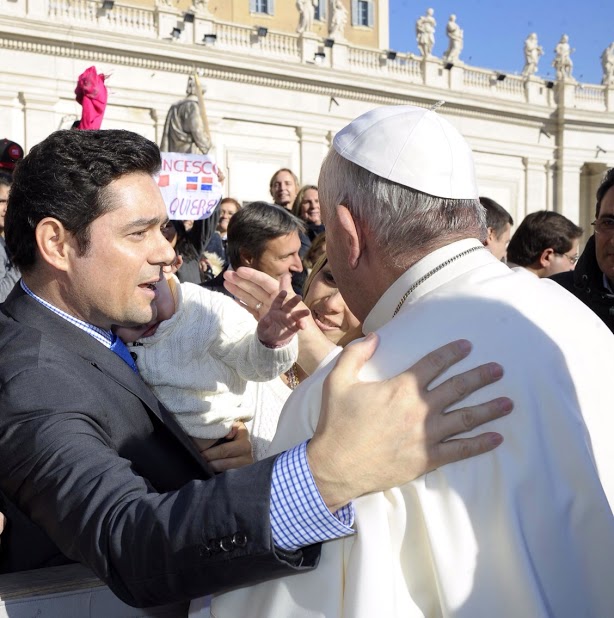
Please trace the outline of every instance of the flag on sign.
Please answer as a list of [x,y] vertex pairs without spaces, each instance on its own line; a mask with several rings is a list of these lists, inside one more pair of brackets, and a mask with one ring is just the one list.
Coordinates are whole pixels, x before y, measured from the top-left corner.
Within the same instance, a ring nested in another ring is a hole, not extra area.
[[201,181],[200,190],[203,191],[211,191],[212,189],[213,178],[211,176],[207,176],[205,177],[201,177]]
[[189,191],[197,191],[198,189],[198,176],[188,176],[186,179],[186,190]]
[[158,179],[158,186],[161,187],[168,187],[170,184],[170,176],[168,175],[160,175]]

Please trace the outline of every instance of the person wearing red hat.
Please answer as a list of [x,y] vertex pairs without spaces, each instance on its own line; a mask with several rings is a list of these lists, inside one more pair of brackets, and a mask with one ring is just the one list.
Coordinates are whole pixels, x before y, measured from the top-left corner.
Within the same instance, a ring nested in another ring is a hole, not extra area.
[[6,138],[5,138],[0,141],[0,169],[12,172],[17,162],[23,158],[24,154],[23,148],[17,143]]

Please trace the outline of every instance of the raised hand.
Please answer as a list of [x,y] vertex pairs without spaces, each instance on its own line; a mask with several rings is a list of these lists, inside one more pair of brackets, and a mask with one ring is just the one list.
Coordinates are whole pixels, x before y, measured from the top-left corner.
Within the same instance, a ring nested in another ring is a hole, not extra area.
[[282,289],[287,291],[289,298],[295,295],[291,285],[291,275],[285,275],[278,280],[263,272],[247,267],[241,267],[234,271],[225,271],[224,276],[226,289],[246,307],[258,320],[266,314],[277,296]]
[[287,344],[298,331],[305,328],[307,319],[311,312],[304,304],[300,296],[296,295],[288,299],[288,290],[281,289],[274,299],[268,311],[259,321],[257,329],[257,334],[260,341],[268,347],[280,347]]

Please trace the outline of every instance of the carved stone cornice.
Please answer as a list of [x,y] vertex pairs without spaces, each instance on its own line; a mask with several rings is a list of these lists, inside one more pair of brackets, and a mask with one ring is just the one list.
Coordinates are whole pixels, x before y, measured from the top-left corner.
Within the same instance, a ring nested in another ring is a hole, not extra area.
[[[112,40],[96,46],[81,43],[8,36],[4,34],[0,39],[0,48],[26,52],[144,69],[149,71],[191,74],[196,70],[205,78],[273,88],[382,105],[409,104],[428,108],[443,97],[448,101],[440,111],[445,115],[498,121],[517,122],[525,126],[542,123],[552,113],[552,109],[532,106],[525,103],[484,99],[482,108],[479,96],[458,92],[443,91],[422,85],[375,77],[360,80],[362,85],[357,86],[356,74],[325,69],[319,74],[309,67],[268,60],[266,64],[256,65],[251,57],[232,54],[228,65],[223,65],[224,57],[221,53],[203,58],[202,49],[181,48],[181,56],[169,56],[167,46],[159,42],[150,41],[147,54],[140,49],[118,51],[105,49],[103,45],[112,46]],[[612,123],[607,121],[603,124],[609,127]]]

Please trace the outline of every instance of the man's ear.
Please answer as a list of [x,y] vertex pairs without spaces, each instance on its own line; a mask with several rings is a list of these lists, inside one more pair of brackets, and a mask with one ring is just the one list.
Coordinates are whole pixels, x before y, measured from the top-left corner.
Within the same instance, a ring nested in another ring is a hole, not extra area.
[[487,246],[498,239],[495,231],[493,227],[488,227],[487,230],[488,233],[485,241],[483,246]]
[[554,250],[552,248],[548,248],[543,250],[539,258],[539,263],[540,267],[544,268],[548,267],[555,254]]
[[255,260],[245,249],[240,249],[239,253],[240,257],[241,265],[244,266],[253,267]]
[[69,267],[69,258],[74,249],[74,238],[65,228],[61,222],[54,218],[46,217],[39,222],[35,231],[35,236],[39,253],[43,260],[58,270],[63,271],[67,271]]
[[358,266],[363,249],[364,235],[360,226],[356,224],[355,220],[347,207],[343,205],[337,205],[337,215],[340,227],[345,232],[343,242],[347,242],[348,254],[348,264],[353,270]]

